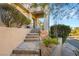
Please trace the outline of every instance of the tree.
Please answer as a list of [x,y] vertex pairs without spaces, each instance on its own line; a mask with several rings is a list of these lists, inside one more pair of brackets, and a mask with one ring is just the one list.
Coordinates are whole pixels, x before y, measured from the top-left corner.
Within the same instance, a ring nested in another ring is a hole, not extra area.
[[[75,17],[79,18],[79,11],[78,13],[79,9],[78,6],[79,8],[79,4],[77,2],[76,4],[70,3],[72,4],[66,3],[52,3],[54,4],[49,4],[50,12],[51,17],[54,22],[54,25],[57,25],[60,20],[68,19],[66,20],[73,19]],[[56,34],[57,32],[57,28],[55,27],[54,31],[55,29],[56,38],[58,35]],[[74,12],[74,10],[75,10],[75,11]]]
[[65,25],[57,24],[59,25],[55,25],[51,26],[50,33],[51,33],[51,37],[56,37],[55,28],[57,28],[57,33],[58,37],[62,37],[63,40],[62,41],[63,44],[65,42],[67,37],[71,31],[71,28],[69,26]]
[[22,25],[26,25],[30,24],[31,20],[27,18],[20,12],[15,8],[7,4],[3,4],[1,5],[0,6],[0,10],[1,20],[7,27],[11,27],[12,24],[16,24],[18,26],[16,27],[21,27]]
[[[79,12],[78,11],[79,11],[79,8],[78,7],[79,7],[79,4],[77,3],[76,4],[73,4],[73,3],[69,4],[69,3],[53,3],[53,4],[50,4],[50,11],[53,19],[56,19],[56,20],[59,19],[59,20],[63,20],[63,19],[70,19],[73,18],[74,16],[76,16],[76,15],[79,16]],[[71,15],[71,13],[73,14]],[[75,12],[73,13],[73,12]],[[75,10],[75,11],[74,11]]]

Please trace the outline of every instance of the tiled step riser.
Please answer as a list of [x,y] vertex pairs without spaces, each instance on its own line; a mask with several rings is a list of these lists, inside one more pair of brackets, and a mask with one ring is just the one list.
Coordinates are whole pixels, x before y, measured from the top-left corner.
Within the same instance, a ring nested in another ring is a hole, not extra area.
[[11,56],[40,56],[37,54],[11,54]]
[[29,38],[33,39],[31,38],[35,39],[33,38],[39,38],[39,34],[37,33],[30,33],[26,36],[26,39]]
[[24,39],[24,41],[39,41],[41,39],[39,38],[28,38]]
[[38,40],[24,40],[24,42],[33,41],[40,41]]
[[39,35],[38,37],[36,36],[26,36],[26,38],[33,38],[34,39],[35,38],[39,38]]
[[37,33],[30,33],[27,35],[40,35]]
[[32,33],[39,33],[39,30],[35,30],[35,29],[30,32]]
[[27,35],[26,38],[33,38],[31,37],[35,38],[38,38],[40,36],[38,35]]
[[25,51],[19,50],[15,50],[11,53],[14,54],[39,54],[39,51],[35,51],[23,50]]

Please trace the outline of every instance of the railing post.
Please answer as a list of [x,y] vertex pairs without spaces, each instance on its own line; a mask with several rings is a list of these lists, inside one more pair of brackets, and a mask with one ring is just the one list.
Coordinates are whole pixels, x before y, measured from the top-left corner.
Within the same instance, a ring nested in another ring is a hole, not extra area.
[[42,56],[41,51],[41,49],[39,49],[39,56]]

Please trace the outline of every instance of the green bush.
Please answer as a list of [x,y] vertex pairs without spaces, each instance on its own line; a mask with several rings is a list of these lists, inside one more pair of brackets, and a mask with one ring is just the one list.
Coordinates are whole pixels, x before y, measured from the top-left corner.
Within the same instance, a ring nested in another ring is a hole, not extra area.
[[58,44],[58,42],[57,38],[51,38],[50,43],[53,44]]
[[31,20],[25,16],[19,11],[15,8],[10,5],[6,4],[2,4],[0,7],[0,13],[1,21],[6,25],[4,26],[11,27],[16,27],[14,26],[19,27],[20,27],[24,25],[29,25],[31,22]]
[[51,44],[58,44],[57,38],[53,38],[49,37],[45,39],[44,38],[43,43],[46,45],[44,46],[49,46]]
[[50,35],[52,38],[55,37],[62,37],[63,40],[62,41],[63,44],[65,42],[67,37],[68,37],[70,32],[71,32],[71,30],[70,26],[65,25],[61,24],[57,24],[59,25],[55,25],[51,26],[50,31]]
[[51,43],[50,42],[48,39],[44,39],[43,44],[44,42],[45,46],[47,46]]

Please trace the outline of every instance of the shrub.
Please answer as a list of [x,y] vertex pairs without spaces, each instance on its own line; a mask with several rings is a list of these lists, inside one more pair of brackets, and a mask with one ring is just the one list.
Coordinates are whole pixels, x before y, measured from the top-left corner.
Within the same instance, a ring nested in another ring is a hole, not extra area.
[[21,27],[23,25],[29,25],[31,22],[31,20],[26,17],[19,11],[15,8],[10,5],[6,4],[2,4],[0,7],[0,14],[1,20],[4,24],[5,25],[8,27],[13,27],[11,26],[15,27],[13,26]]
[[63,40],[62,41],[63,44],[66,40],[67,36],[69,36],[70,31],[71,33],[71,28],[70,27],[66,25],[58,24],[59,25],[55,25],[51,26],[50,31],[51,35],[49,36],[53,37],[57,37],[55,36],[62,37]]
[[48,39],[44,39],[43,44],[44,42],[45,46],[47,46],[51,43],[50,42]]
[[51,44],[58,44],[57,38],[53,38],[49,37],[45,39],[44,38],[43,43],[46,45],[44,46],[49,46]]
[[50,42],[52,43],[50,44],[58,44],[58,42],[57,38],[51,38]]

